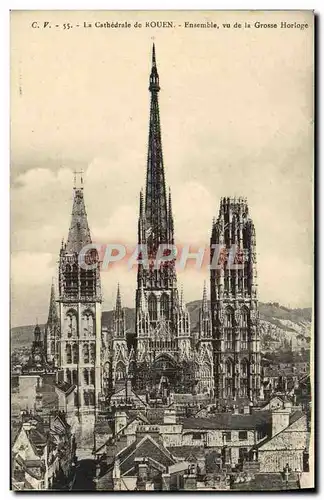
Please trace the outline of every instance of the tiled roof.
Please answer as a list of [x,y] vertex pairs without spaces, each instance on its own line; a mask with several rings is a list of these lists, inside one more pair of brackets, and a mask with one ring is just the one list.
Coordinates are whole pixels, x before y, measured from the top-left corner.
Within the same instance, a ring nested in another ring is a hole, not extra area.
[[[290,426],[304,415],[304,413],[303,412],[298,410],[291,414],[289,420],[289,426],[284,429],[280,432],[274,436],[269,436],[265,439],[254,446],[256,448],[260,448],[264,446],[266,444],[273,440],[278,440],[278,438],[285,433],[285,432]],[[285,447],[286,445],[288,450],[288,446],[287,442],[292,441],[291,440],[289,436],[287,437],[286,435],[286,440]],[[292,442],[289,446],[293,446]]]
[[248,430],[257,428],[263,426],[271,421],[271,411],[265,410],[249,414],[242,414],[222,413],[216,414],[210,418],[183,418],[183,425],[184,429],[218,430],[235,429]]
[[122,474],[126,473],[130,469],[133,467],[135,458],[143,458],[147,457],[162,465],[166,467],[176,462],[175,461],[169,451],[160,443],[153,439],[150,435],[146,435],[145,437],[131,444],[130,446],[123,450],[117,455],[120,461],[120,466]]
[[[275,491],[286,490],[286,484],[282,477],[281,473],[269,473],[261,474],[256,474],[254,479],[247,483],[241,483],[233,484],[232,489],[242,491],[261,491],[259,492],[268,491]],[[288,490],[298,489],[297,482],[295,481],[289,481],[288,486]]]
[[95,433],[102,434],[112,434],[112,430],[110,425],[109,425],[108,421],[104,420],[102,421],[100,421],[95,424]]

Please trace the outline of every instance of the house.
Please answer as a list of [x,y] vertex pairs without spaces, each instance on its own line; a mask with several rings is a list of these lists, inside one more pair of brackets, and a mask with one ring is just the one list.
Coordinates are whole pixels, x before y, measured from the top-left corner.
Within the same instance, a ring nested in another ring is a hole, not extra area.
[[272,412],[272,433],[265,440],[257,444],[252,448],[256,453],[258,461],[260,465],[260,472],[282,472],[287,465],[293,471],[303,471],[307,472],[308,466],[309,431],[308,427],[306,414],[300,411],[291,413],[290,408],[281,408]]
[[28,413],[22,416],[22,422],[18,430],[13,443],[12,452],[12,486],[14,490],[26,489],[39,490],[54,489],[59,483],[61,489],[69,479],[72,472],[74,463],[75,443],[70,431],[70,427],[66,422],[64,414],[58,413],[48,420],[44,420],[38,415]]
[[140,490],[162,490],[162,474],[167,473],[169,466],[175,464],[176,461],[169,451],[165,448],[161,439],[158,427],[154,426],[139,426],[136,436],[135,441],[118,451],[107,468],[103,468],[99,473],[96,485],[97,490],[131,491]]

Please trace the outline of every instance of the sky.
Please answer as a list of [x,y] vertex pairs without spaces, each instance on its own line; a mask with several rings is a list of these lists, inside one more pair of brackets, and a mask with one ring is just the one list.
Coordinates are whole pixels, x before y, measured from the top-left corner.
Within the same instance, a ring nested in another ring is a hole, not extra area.
[[[305,22],[312,25],[311,15],[306,12],[162,12],[31,12],[12,12],[11,20],[11,326],[46,322],[52,278],[57,284],[57,265],[62,238],[67,239],[73,199],[73,171],[82,169],[84,173],[84,193],[92,239],[97,242],[136,245],[139,193],[145,182],[149,111],[148,83],[153,39],[155,43],[161,90],[159,97],[166,182],[171,187],[176,242],[208,247],[212,220],[218,213],[220,198],[224,196],[245,196],[256,228],[259,300],[274,301],[290,307],[308,307],[312,305],[313,283],[313,36],[311,25],[308,29],[185,29],[184,22],[244,23]],[[120,285],[124,307],[135,307],[136,272],[128,271],[126,263],[102,272],[103,310],[111,309],[115,301],[117,281]],[[208,281],[208,270],[189,268],[177,274],[187,302],[201,298],[204,281]],[[128,20],[133,28],[83,28],[63,29],[63,23],[77,24]],[[146,20],[169,20],[175,22],[175,28],[134,28],[136,20],[144,25]],[[44,21],[52,23],[52,29],[42,27]],[[35,20],[41,28],[30,27]]]

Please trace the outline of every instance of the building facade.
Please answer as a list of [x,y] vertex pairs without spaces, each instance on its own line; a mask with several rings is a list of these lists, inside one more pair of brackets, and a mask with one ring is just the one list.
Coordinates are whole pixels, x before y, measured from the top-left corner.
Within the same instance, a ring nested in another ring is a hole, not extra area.
[[211,302],[214,354],[215,394],[219,400],[242,398],[248,398],[251,402],[259,399],[261,380],[259,316],[258,311],[255,230],[253,222],[249,215],[247,200],[243,198],[222,198],[217,220],[213,223],[211,241]]

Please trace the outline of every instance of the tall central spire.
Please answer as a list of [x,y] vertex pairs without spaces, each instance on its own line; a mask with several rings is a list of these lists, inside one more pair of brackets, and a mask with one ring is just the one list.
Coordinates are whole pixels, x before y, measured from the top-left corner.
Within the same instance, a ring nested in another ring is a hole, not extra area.
[[152,65],[150,77],[149,88],[151,95],[150,113],[149,134],[147,164],[145,211],[147,227],[147,235],[148,244],[154,247],[162,243],[168,243],[168,225],[167,202],[165,183],[162,147],[159,109],[158,98],[158,92],[160,91],[159,78],[156,61],[155,47],[153,43],[152,60]]

